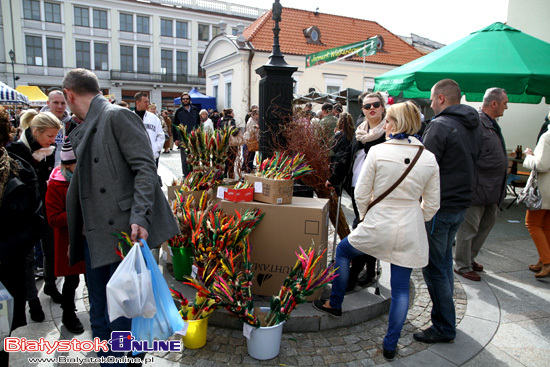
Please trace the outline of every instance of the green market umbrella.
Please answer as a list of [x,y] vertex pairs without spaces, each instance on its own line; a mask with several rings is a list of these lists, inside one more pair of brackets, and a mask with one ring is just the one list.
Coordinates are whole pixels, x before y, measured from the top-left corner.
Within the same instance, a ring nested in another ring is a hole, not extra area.
[[402,92],[404,98],[429,98],[432,86],[441,79],[449,78],[457,81],[468,101],[482,101],[485,90],[491,87],[500,87],[507,91],[510,102],[523,103],[540,103],[542,96],[546,97],[546,103],[550,103],[550,44],[504,24],[497,22],[458,41],[375,78],[375,91],[386,91],[393,96],[397,96]]

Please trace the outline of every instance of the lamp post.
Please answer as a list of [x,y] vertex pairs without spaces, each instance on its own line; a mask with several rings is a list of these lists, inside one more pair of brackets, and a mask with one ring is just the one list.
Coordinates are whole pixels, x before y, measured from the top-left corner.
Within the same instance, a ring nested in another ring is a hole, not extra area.
[[11,49],[10,48],[9,54],[10,60],[11,58],[12,74],[13,78],[14,90],[16,87],[16,79],[14,69],[15,56],[15,52]]

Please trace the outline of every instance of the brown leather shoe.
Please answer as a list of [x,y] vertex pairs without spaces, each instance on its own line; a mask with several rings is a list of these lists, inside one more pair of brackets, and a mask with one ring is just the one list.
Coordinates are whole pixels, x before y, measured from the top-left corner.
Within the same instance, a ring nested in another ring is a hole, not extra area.
[[543,264],[542,267],[541,271],[535,274],[535,277],[538,278],[543,278],[550,277],[550,264]]
[[465,278],[474,281],[480,281],[481,279],[481,278],[477,273],[473,271],[465,272],[461,272],[455,269],[454,272],[459,275],[460,275]]
[[542,262],[538,262],[537,264],[533,264],[529,265],[529,270],[530,270],[536,273],[540,272],[542,268],[543,264]]
[[482,272],[484,269],[483,265],[480,264],[474,261],[471,265],[473,270],[473,271],[478,272]]

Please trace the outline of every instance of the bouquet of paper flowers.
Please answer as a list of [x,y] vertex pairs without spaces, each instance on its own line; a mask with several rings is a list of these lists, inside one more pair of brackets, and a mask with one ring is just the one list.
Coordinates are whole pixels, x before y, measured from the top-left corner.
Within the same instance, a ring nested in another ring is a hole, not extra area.
[[177,125],[182,137],[181,144],[184,148],[187,154],[187,163],[192,166],[193,171],[197,171],[213,168],[217,170],[223,171],[225,167],[225,163],[227,159],[227,152],[229,148],[229,138],[236,128],[228,126],[212,131],[204,129],[202,125],[188,133],[185,126]]
[[220,257],[227,250],[238,252],[242,249],[249,234],[262,218],[264,214],[258,209],[248,210],[241,214],[237,211],[232,215],[226,214],[211,201],[207,200],[207,192],[204,192],[197,208],[193,207],[192,203],[194,199],[189,195],[185,201],[176,199],[176,217],[179,224],[183,241],[193,248],[195,265],[204,272],[203,278],[207,283],[212,273],[220,264]]
[[257,171],[254,175],[261,177],[278,180],[300,179],[300,178],[313,172],[312,168],[307,164],[303,154],[296,154],[292,156],[277,151],[273,157],[264,159],[260,164],[259,160],[261,159],[259,155],[257,156],[258,161],[256,162],[258,167]]

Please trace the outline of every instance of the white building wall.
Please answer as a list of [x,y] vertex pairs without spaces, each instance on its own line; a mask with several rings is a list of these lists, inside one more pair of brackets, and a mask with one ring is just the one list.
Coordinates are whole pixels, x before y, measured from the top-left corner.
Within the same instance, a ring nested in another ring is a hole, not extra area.
[[[8,51],[12,48],[16,54],[15,74],[21,78],[16,84],[60,86],[64,75],[76,66],[75,40],[90,41],[90,51],[93,67],[94,49],[94,41],[108,43],[108,71],[94,71],[100,80],[100,86],[110,90],[120,100],[122,90],[137,90],[152,91],[156,89],[177,93],[196,87],[204,93],[205,89],[203,85],[158,83],[131,81],[110,81],[110,70],[120,70],[120,44],[129,45],[134,47],[134,72],[137,68],[137,47],[149,47],[150,73],[161,73],[161,49],[173,49],[173,73],[176,73],[176,51],[186,51],[188,56],[188,68],[184,74],[197,77],[199,56],[206,49],[207,41],[198,41],[198,23],[210,24],[210,32],[222,20],[226,23],[229,32],[240,23],[248,25],[263,13],[261,9],[231,4],[223,1],[216,2],[213,9],[210,3],[193,0],[185,6],[192,10],[186,10],[179,6],[158,5],[166,1],[153,0],[149,2],[106,0],[47,0],[61,5],[61,23],[49,23],[44,21],[44,0],[39,0],[41,9],[41,21],[23,19],[23,0],[0,1],[2,24],[0,51],[4,59],[9,60]],[[42,37],[43,66],[27,66],[25,38],[27,34]],[[188,39],[160,36],[160,28],[161,18],[172,19],[175,32],[175,21],[188,21]],[[53,68],[46,65],[47,54],[46,45],[46,37],[62,38],[62,52],[59,56],[63,61],[63,68]],[[75,5],[88,8],[90,15],[90,27],[74,26],[74,9]],[[93,9],[107,10],[108,14],[108,30],[93,28]],[[120,32],[119,17],[120,12],[133,14],[134,32]],[[149,34],[140,34],[136,32],[136,15],[149,15]],[[0,80],[12,84],[11,65],[1,64],[0,69]],[[155,92],[150,96],[153,103],[162,104],[161,94]],[[14,31],[12,32],[12,19]]]
[[[544,117],[548,114],[550,105],[546,104],[544,98],[539,105],[527,104],[509,104],[509,108],[500,119],[499,123],[502,128],[503,135],[506,141],[508,150],[515,150],[517,145],[522,145],[524,149],[527,147],[534,148],[536,142],[536,138],[544,121]],[[550,43],[550,26],[548,18],[550,14],[550,1],[546,0],[509,0],[507,24],[528,34]],[[479,103],[468,103],[477,108],[482,104]]]

